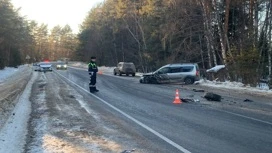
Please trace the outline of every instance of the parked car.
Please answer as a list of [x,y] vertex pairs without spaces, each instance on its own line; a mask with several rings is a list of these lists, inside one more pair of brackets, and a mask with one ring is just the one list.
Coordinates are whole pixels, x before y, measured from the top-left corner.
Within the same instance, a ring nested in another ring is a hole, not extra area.
[[57,63],[56,68],[58,70],[67,70],[67,64],[63,63]]
[[140,80],[140,83],[170,83],[183,82],[186,84],[192,84],[200,79],[200,74],[198,65],[193,63],[189,63],[187,64],[169,64],[162,67],[155,71],[155,72],[143,74],[143,75]]
[[115,74],[113,75],[117,75],[117,73],[120,77],[122,74],[126,74],[128,77],[131,73],[132,76],[135,76],[136,70],[135,65],[131,62],[127,63],[129,62],[121,62],[119,63],[118,64],[116,68],[115,68],[113,73]]
[[48,62],[42,62],[40,63],[39,64],[40,70],[38,70],[42,72],[51,71],[52,73],[52,64]]

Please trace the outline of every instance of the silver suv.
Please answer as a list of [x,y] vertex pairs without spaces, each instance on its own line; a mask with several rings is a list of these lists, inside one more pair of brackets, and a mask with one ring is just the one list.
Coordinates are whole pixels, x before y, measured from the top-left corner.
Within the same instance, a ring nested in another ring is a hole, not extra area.
[[186,64],[169,64],[162,67],[155,71],[155,72],[143,74],[143,75],[140,80],[140,83],[172,83],[183,82],[186,84],[192,84],[200,79],[200,74],[198,65],[193,63],[188,63]]
[[116,68],[115,68],[113,73],[115,74],[113,75],[117,75],[117,73],[120,77],[122,74],[126,74],[128,77],[131,73],[132,76],[135,76],[136,70],[135,66],[134,64],[130,62],[131,63],[125,62],[119,62]]

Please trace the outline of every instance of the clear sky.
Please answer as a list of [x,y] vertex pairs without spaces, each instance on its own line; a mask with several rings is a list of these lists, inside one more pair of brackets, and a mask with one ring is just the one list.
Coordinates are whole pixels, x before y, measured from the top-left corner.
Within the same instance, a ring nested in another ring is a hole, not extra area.
[[101,2],[105,1],[103,0],[11,0],[16,9],[17,8],[21,7],[20,15],[27,16],[27,19],[36,21],[39,23],[43,23],[47,24],[50,29],[55,26],[58,25],[65,26],[63,25],[69,24],[75,33],[77,33],[79,29],[79,25],[81,24],[92,7],[94,7]]

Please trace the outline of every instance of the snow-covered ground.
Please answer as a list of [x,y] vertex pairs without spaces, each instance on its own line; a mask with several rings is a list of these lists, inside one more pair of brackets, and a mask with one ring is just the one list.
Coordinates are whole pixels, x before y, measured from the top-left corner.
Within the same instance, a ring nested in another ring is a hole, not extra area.
[[[6,123],[0,131],[0,142],[1,140],[0,147],[0,152],[7,153],[21,153],[25,143],[24,141],[26,136],[27,130],[27,125],[29,117],[31,110],[31,104],[29,100],[29,96],[30,98],[32,84],[34,83],[35,77],[38,77],[35,74],[27,85],[26,90],[24,90],[23,94],[20,96],[18,104],[15,107],[13,111],[13,115],[9,117],[8,121]],[[11,75],[12,72],[11,70],[11,73],[5,73]]]
[[7,78],[8,78],[18,71],[18,70],[22,68],[22,66],[21,66],[18,68],[6,67],[2,70],[0,70],[0,82],[2,82]]
[[242,83],[238,82],[234,82],[226,81],[225,82],[213,81],[205,80],[201,79],[201,80],[196,82],[196,84],[199,84],[203,86],[207,86],[217,88],[221,88],[230,89],[241,90],[255,92],[260,92],[270,94],[272,94],[272,90],[270,89],[269,91],[269,86],[268,88],[267,84],[261,84],[257,87],[251,87]]

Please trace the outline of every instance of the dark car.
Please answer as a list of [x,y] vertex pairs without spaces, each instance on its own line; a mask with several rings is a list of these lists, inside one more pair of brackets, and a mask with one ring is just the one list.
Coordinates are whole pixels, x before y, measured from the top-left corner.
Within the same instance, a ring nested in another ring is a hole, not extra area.
[[126,74],[128,76],[130,75],[135,76],[136,70],[135,65],[133,63],[129,62],[121,62],[119,63],[118,64],[116,68],[115,68],[113,73],[115,74],[113,75],[117,75],[117,73],[120,77],[122,74]]

